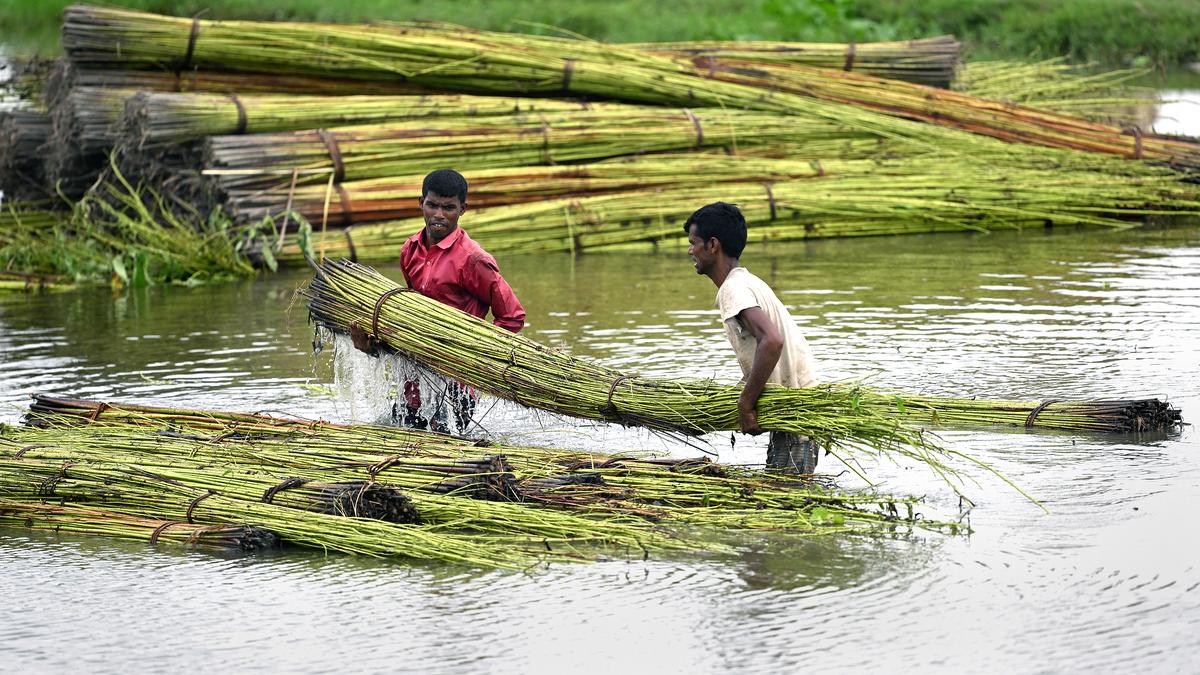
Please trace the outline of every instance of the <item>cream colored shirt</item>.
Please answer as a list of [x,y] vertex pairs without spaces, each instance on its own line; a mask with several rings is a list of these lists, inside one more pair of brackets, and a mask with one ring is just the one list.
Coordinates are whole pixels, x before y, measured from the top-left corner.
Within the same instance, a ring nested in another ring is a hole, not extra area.
[[808,344],[785,307],[766,283],[743,267],[732,269],[718,290],[717,303],[727,336],[735,352],[744,376],[750,373],[757,346],[755,338],[741,323],[738,314],[749,307],[760,307],[779,331],[783,339],[783,345],[779,361],[767,382],[794,388],[811,386],[817,383],[815,362]]

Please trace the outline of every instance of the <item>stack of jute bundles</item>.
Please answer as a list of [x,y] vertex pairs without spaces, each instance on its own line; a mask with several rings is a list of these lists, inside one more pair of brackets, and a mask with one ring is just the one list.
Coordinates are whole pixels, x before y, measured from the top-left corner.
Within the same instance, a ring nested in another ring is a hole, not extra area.
[[481,446],[473,440],[392,427],[350,426],[249,414],[96,402],[37,396],[22,428],[0,428],[0,526],[125,538],[164,545],[255,550],[286,544],[357,555],[403,557],[476,566],[527,569],[537,564],[732,551],[722,533],[763,531],[812,535],[845,532],[889,537],[915,528],[949,534],[969,532],[968,527],[921,517],[918,499],[896,498],[873,491],[843,492],[822,483],[712,463],[706,459],[670,459],[637,452],[609,455],[531,447]]
[[[61,139],[95,141],[98,135],[84,132],[103,127],[103,145],[121,147],[120,156],[129,158],[119,166],[135,177],[166,164],[182,170],[194,164],[194,157],[180,156],[178,133],[170,144],[153,131],[145,132],[146,109],[171,103],[138,101],[127,112],[123,107],[136,92],[209,92],[220,96],[192,103],[211,108],[217,100],[230,114],[225,133],[247,133],[323,127],[413,117],[392,105],[406,108],[407,104],[386,100],[372,101],[310,98],[308,102],[280,100],[267,101],[247,99],[254,94],[303,92],[310,96],[362,97],[420,92],[426,88],[394,72],[352,72],[342,67],[299,69],[288,66],[303,52],[306,36],[324,43],[330,34],[346,37],[354,33],[395,34],[391,29],[375,27],[249,22],[212,22],[87,7],[69,7],[64,14],[63,42],[68,62],[51,94],[62,109],[57,127]],[[896,74],[948,85],[957,64],[958,44],[951,39],[943,38],[909,43],[884,43],[860,46],[860,67],[883,71],[894,63]],[[272,35],[291,42],[300,51],[279,59],[239,60],[235,42],[253,46],[262,37],[270,41]],[[797,57],[816,63],[827,62],[835,45],[798,45]],[[64,144],[88,158],[93,174],[98,167],[89,142]],[[63,170],[56,174],[61,181],[72,158],[65,157],[54,160]],[[433,28],[447,33],[450,40],[467,31],[451,27]],[[138,48],[158,41],[163,51]],[[82,117],[104,122],[91,129]],[[189,181],[175,176],[175,182],[194,189]],[[275,114],[281,108],[288,111],[282,120]],[[170,53],[178,37],[179,53]],[[437,91],[462,89],[454,85]],[[81,183],[87,178],[74,177],[74,182]]]
[[[570,39],[489,32],[420,22],[360,26],[200,20],[75,5],[64,12],[65,83],[52,117],[65,145],[95,157],[92,145],[115,150],[112,161],[91,166],[148,182],[164,199],[205,218],[217,211],[242,226],[274,230],[255,244],[287,262],[337,251],[364,259],[386,259],[401,239],[421,226],[413,211],[420,177],[434,166],[454,165],[482,192],[470,225],[494,251],[587,250],[680,241],[679,220],[702,202],[719,199],[744,202],[757,236],[764,240],[1061,225],[1127,226],[1150,214],[1200,213],[1195,185],[1185,181],[1200,159],[1197,144],[945,89],[958,69],[957,43],[947,39],[866,45],[715,43],[613,45]],[[70,162],[60,157],[49,171],[64,185]],[[992,72],[993,90],[1021,94]],[[319,231],[314,236],[289,236],[307,223]],[[653,201],[638,197],[648,187],[658,195]]]

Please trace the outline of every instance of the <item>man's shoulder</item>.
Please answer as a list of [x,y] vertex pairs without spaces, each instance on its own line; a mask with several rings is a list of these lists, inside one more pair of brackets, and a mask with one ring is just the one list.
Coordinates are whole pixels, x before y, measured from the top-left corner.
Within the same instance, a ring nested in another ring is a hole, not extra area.
[[767,283],[742,266],[731,271],[718,290],[717,299],[718,306],[724,311],[728,311],[735,314],[746,307],[753,306],[763,306],[779,302],[777,296]]
[[730,276],[736,285],[753,289],[758,292],[769,294],[773,296],[774,292],[768,283],[744,267],[738,267],[738,274],[731,274]]
[[494,268],[497,267],[496,259],[477,242],[471,238],[465,230],[459,230],[462,232],[461,237],[455,244],[456,247],[461,247],[462,252],[470,262],[484,264]]
[[743,267],[737,267],[729,272],[719,289],[719,294],[725,294],[737,292],[747,288],[756,288],[761,285],[765,285],[762,280]]
[[421,244],[424,229],[422,228],[406,239],[402,246],[402,250],[409,250]]

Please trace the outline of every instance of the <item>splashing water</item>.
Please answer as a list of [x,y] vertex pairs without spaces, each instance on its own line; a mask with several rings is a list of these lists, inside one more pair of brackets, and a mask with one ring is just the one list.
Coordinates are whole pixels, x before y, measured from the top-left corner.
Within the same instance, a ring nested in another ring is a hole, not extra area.
[[472,426],[471,416],[474,411],[477,397],[473,389],[444,377],[400,354],[388,354],[372,357],[355,349],[349,335],[336,334],[330,341],[333,346],[333,379],[339,416],[350,421],[428,429],[465,436]]

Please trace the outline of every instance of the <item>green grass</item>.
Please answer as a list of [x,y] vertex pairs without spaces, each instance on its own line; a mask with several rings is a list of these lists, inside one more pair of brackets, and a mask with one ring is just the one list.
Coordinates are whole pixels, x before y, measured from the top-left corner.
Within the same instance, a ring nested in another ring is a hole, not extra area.
[[1125,65],[1171,66],[1200,61],[1200,3],[1193,0],[848,0],[851,13],[889,26],[903,34],[914,37],[952,32],[967,44],[976,56],[993,57],[1041,58],[1065,56],[1073,60]]
[[61,276],[79,282],[136,287],[164,283],[192,285],[255,275],[255,269],[240,250],[255,233],[244,228],[235,228],[218,213],[202,222],[171,209],[154,191],[129,184],[114,168],[114,178],[76,204],[70,212],[33,211],[34,218],[6,203],[0,210],[0,269]]

